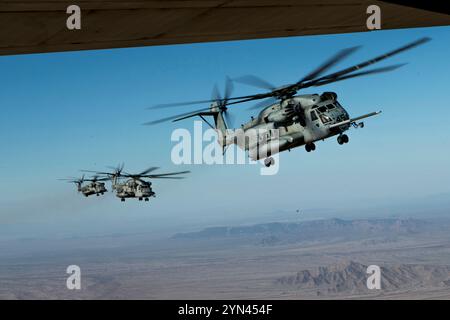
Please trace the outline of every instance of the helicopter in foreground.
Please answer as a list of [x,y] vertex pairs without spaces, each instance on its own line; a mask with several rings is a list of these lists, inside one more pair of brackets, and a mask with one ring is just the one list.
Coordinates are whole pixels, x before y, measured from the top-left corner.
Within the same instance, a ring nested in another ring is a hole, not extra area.
[[[349,137],[345,132],[351,128],[361,128],[365,126],[360,120],[377,115],[382,111],[376,111],[352,118],[344,107],[339,103],[337,94],[333,92],[324,92],[320,94],[308,94],[296,95],[298,91],[306,88],[322,86],[335,82],[367,75],[392,71],[404,65],[400,64],[377,68],[365,71],[360,70],[385,59],[428,42],[431,38],[421,38],[404,46],[358,64],[327,75],[322,75],[329,69],[358,49],[358,47],[348,48],[340,51],[320,66],[297,82],[292,84],[276,87],[263,79],[250,75],[234,79],[226,79],[225,93],[223,99],[215,86],[212,100],[207,100],[157,105],[149,109],[154,109],[185,106],[206,103],[210,103],[210,107],[176,115],[145,123],[147,125],[152,125],[171,120],[174,122],[193,117],[198,116],[219,134],[218,141],[225,153],[227,146],[234,144],[246,151],[252,160],[264,159],[265,166],[269,167],[275,163],[271,155],[301,146],[308,152],[315,151],[317,142],[337,135],[337,142],[342,145],[349,142]],[[229,130],[228,108],[232,105],[236,105],[257,100],[263,100],[250,109],[260,109],[259,114],[237,129]],[[269,91],[257,94],[230,98],[234,82],[238,82],[259,87]],[[258,132],[255,139],[247,139],[253,135],[254,130]],[[214,124],[210,123],[205,117],[213,117]]]
[[[100,178],[96,175],[91,178],[87,178],[83,175],[80,179],[74,178],[60,179],[68,182],[76,184],[78,192],[82,193],[86,197],[96,194],[98,196],[104,194],[107,190],[103,181],[110,180],[107,178]],[[86,182],[90,182],[89,184],[83,185]]]
[[131,174],[123,171],[124,167],[124,163],[115,168],[114,167],[112,172],[100,172],[85,170],[82,171],[87,172],[93,172],[99,175],[103,175],[107,177],[106,179],[110,179],[112,183],[112,190],[115,190],[116,195],[123,203],[126,198],[136,198],[140,201],[149,201],[149,197],[155,197],[155,193],[152,188],[152,182],[143,179],[183,179],[184,177],[175,176],[183,174],[190,173],[190,171],[185,171],[157,174],[149,174],[152,172],[160,168],[158,167],[151,167],[137,174]]

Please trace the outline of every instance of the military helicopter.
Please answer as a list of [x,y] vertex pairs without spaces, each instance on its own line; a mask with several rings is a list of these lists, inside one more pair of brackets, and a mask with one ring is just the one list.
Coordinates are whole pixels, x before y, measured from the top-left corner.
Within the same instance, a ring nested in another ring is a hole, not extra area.
[[[60,179],[77,185],[77,191],[81,193],[86,197],[95,194],[98,196],[103,194],[108,191],[107,190],[103,181],[110,180],[107,178],[100,178],[96,175],[91,178],[86,179],[84,175],[79,179],[75,178]],[[85,182],[90,182],[90,183],[83,186],[84,181]]]
[[100,175],[104,175],[110,179],[112,183],[112,189],[116,191],[116,195],[123,203],[126,198],[136,198],[140,201],[149,201],[149,197],[155,197],[155,193],[152,189],[152,182],[144,180],[144,178],[151,179],[182,179],[185,177],[173,177],[177,175],[189,173],[190,171],[175,172],[159,174],[148,174],[160,168],[158,167],[151,167],[137,174],[131,174],[123,171],[124,167],[124,163],[115,168],[114,167],[112,172],[98,172],[86,170],[82,170],[85,172],[94,172]]
[[[382,111],[377,111],[351,118],[343,106],[338,102],[336,92],[324,92],[320,94],[308,94],[296,95],[298,91],[306,88],[322,86],[335,82],[367,75],[392,71],[404,65],[399,64],[363,71],[359,70],[390,57],[428,42],[430,38],[425,37],[374,58],[330,74],[322,75],[333,66],[357,50],[359,46],[341,50],[324,63],[296,83],[277,87],[265,80],[255,76],[249,75],[233,79],[227,78],[224,97],[220,96],[217,87],[214,87],[212,99],[207,100],[157,105],[149,108],[154,109],[183,106],[206,103],[210,103],[210,107],[168,117],[145,123],[145,125],[152,125],[170,120],[174,122],[193,117],[198,116],[219,133],[218,141],[225,153],[226,147],[234,143],[247,152],[252,160],[264,159],[264,164],[268,167],[274,164],[274,160],[271,155],[301,146],[308,152],[314,151],[316,147],[315,142],[337,135],[337,142],[342,145],[349,142],[349,138],[345,132],[352,127],[361,128],[365,125],[359,120],[378,115]],[[262,100],[250,109],[262,109],[257,116],[241,126],[240,130],[229,130],[228,107],[256,100]],[[233,86],[233,81],[262,88],[268,91],[262,93],[244,96],[230,97]],[[255,129],[260,130],[265,135],[264,139],[251,143],[246,139],[240,139],[236,132],[245,133]],[[205,117],[213,117],[214,125],[210,124]]]

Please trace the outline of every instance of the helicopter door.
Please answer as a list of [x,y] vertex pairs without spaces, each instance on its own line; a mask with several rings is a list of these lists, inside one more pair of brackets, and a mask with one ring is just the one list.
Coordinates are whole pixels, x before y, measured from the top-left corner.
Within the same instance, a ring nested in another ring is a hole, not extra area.
[[320,127],[320,125],[318,117],[315,110],[311,110],[310,113],[310,118],[313,125],[317,127]]

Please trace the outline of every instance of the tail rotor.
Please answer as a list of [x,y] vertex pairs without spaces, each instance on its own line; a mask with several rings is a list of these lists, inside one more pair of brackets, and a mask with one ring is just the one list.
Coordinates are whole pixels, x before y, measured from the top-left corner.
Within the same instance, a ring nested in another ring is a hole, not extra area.
[[230,98],[234,89],[233,82],[228,76],[226,78],[224,92],[224,97],[222,98],[217,85],[214,86],[212,94],[212,100],[211,111],[216,111],[216,107],[219,113],[224,117],[226,128],[233,127],[234,122],[234,118],[228,111],[227,105]]

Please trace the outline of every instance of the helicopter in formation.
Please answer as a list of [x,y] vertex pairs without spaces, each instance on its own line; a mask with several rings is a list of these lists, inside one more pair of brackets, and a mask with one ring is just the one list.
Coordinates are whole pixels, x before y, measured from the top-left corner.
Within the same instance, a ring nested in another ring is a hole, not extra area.
[[184,171],[156,174],[149,174],[152,172],[160,168],[158,167],[151,167],[137,174],[131,174],[123,171],[124,167],[124,163],[115,168],[114,167],[112,172],[101,172],[86,170],[82,170],[85,172],[93,172],[97,175],[101,175],[107,177],[106,179],[110,180],[112,184],[112,188],[115,192],[115,194],[123,203],[126,198],[136,198],[140,201],[149,201],[149,198],[155,197],[155,193],[152,188],[152,182],[143,179],[185,179],[179,175],[190,173],[190,171]]
[[[337,94],[333,92],[324,92],[320,94],[308,94],[296,95],[299,90],[312,87],[317,87],[352,78],[395,70],[405,64],[396,64],[364,71],[359,70],[427,42],[431,38],[422,38],[399,48],[366,61],[330,74],[323,75],[326,71],[357,50],[359,47],[343,49],[313,71],[295,83],[278,87],[261,78],[251,75],[233,79],[227,78],[226,81],[224,97],[222,98],[216,85],[213,90],[213,97],[209,100],[175,103],[156,105],[149,109],[156,109],[210,103],[210,107],[184,113],[144,123],[148,126],[172,120],[174,122],[198,116],[212,128],[218,132],[219,137],[218,142],[225,153],[227,147],[233,144],[246,151],[252,160],[264,160],[264,164],[268,167],[274,164],[273,154],[298,147],[304,146],[306,151],[310,152],[315,150],[317,141],[337,136],[337,142],[342,145],[349,142],[349,137],[345,132],[351,128],[361,128],[365,126],[360,120],[377,115],[382,111],[376,111],[352,118],[338,100]],[[255,100],[262,100],[250,109],[262,109],[257,116],[239,128],[230,130],[229,125],[228,108],[233,105],[237,105]],[[244,96],[230,97],[235,82],[256,86],[268,91],[262,93]],[[258,130],[258,136],[252,140],[247,138],[250,131]],[[207,117],[213,117],[214,125],[208,121]]]
[[[77,191],[81,193],[86,197],[90,196],[95,194],[97,196],[102,195],[108,191],[105,186],[105,184],[103,181],[109,180],[109,178],[100,178],[96,175],[91,178],[87,178],[86,179],[84,175],[80,178],[75,178],[59,179],[66,181],[70,183],[74,183],[77,187]],[[90,182],[90,183],[83,185],[86,182]]]

